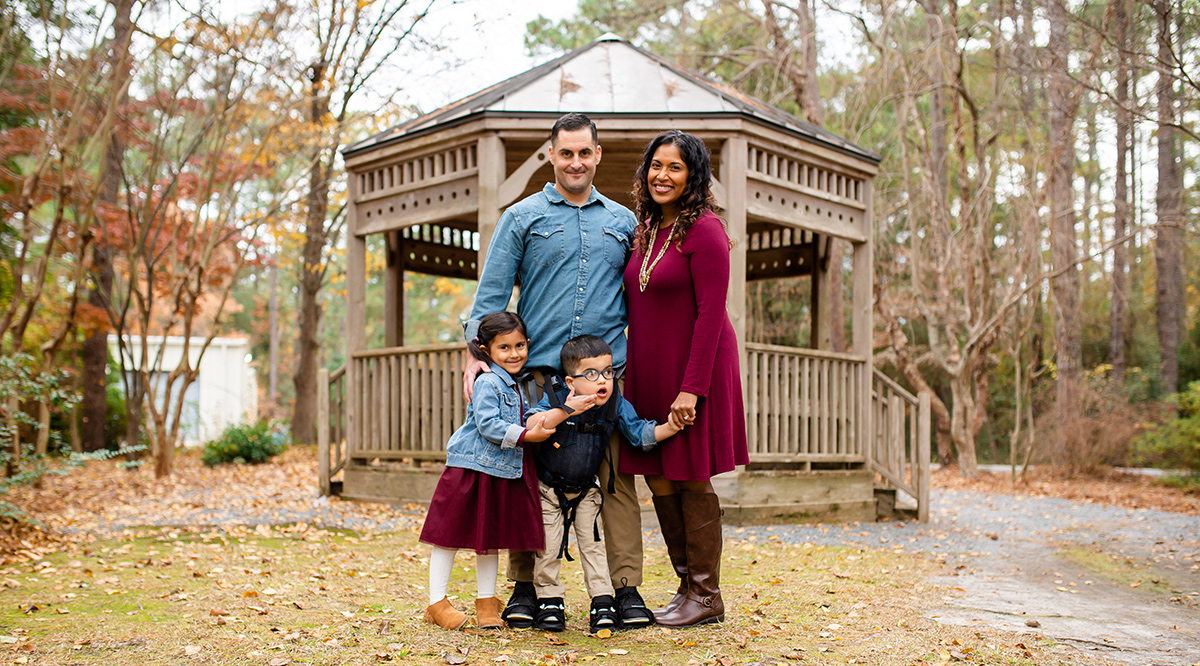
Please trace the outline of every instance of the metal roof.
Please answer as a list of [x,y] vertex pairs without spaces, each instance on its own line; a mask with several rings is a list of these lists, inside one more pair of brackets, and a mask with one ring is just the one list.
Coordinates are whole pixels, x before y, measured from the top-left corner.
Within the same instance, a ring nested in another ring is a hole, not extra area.
[[665,59],[637,47],[610,33],[580,48],[439,109],[390,128],[344,149],[346,156],[484,116],[562,115],[571,111],[597,115],[743,116],[877,164],[881,156],[757,99],[686,70]]

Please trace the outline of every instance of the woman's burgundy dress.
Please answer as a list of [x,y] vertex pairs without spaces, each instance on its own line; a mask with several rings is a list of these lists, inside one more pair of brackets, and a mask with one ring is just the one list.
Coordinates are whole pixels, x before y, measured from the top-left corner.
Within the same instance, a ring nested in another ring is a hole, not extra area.
[[[625,397],[633,404],[640,417],[665,422],[678,392],[685,391],[699,395],[696,422],[646,454],[624,442],[618,462],[619,472],[643,475],[658,475],[676,481],[703,481],[748,462],[748,456],[737,343],[725,306],[730,272],[730,247],[721,221],[711,212],[701,216],[687,233],[681,248],[674,242],[653,270],[645,292],[639,291],[639,276],[644,254],[635,251],[624,272],[624,283],[629,312],[628,365],[625,374]],[[666,229],[661,229],[654,247],[648,249],[652,261],[666,240]]]

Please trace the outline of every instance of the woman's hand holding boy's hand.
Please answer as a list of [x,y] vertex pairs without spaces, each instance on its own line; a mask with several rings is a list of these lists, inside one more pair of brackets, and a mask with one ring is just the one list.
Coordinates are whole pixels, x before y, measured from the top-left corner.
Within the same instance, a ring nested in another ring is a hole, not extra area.
[[693,424],[696,416],[698,397],[696,394],[680,391],[671,406],[671,416],[684,426]]

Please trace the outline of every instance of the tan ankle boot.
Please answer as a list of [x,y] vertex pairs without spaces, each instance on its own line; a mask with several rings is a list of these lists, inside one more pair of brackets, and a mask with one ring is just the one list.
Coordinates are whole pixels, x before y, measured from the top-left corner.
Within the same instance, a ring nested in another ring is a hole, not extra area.
[[437,625],[445,629],[452,630],[458,630],[462,628],[467,620],[467,616],[453,607],[450,603],[447,598],[443,599],[428,607],[425,612],[424,617],[424,621]]
[[500,616],[500,601],[495,597],[490,597],[486,598],[477,598],[475,602],[477,621],[479,627],[485,629],[498,629],[502,627],[503,623]]

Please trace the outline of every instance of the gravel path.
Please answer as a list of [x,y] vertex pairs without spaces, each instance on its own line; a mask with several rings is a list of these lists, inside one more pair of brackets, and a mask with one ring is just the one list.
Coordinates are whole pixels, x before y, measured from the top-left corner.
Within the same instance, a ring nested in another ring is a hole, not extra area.
[[934,489],[930,522],[730,528],[730,536],[752,540],[776,538],[791,542],[897,549],[927,553],[945,561],[947,574],[937,581],[959,592],[945,599],[929,615],[944,623],[985,626],[1049,637],[1130,665],[1200,664],[1200,517],[1152,510],[1136,510],[1056,499]]

